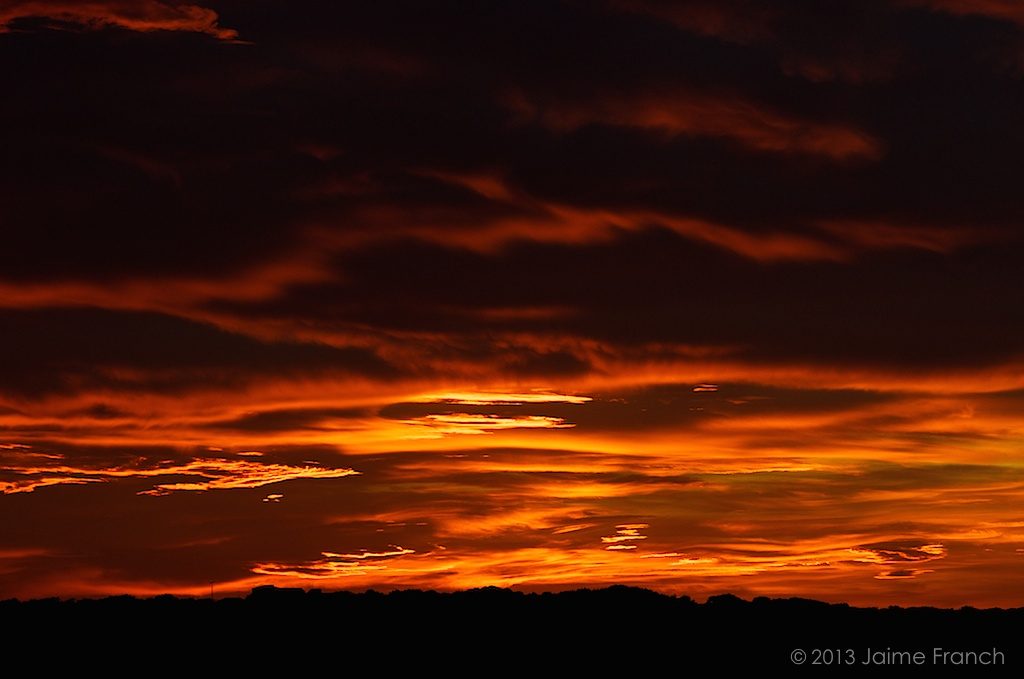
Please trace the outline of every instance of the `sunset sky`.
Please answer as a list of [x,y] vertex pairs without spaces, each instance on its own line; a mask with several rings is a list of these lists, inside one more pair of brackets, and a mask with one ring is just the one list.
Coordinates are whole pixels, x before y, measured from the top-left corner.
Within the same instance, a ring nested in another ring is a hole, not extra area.
[[260,584],[341,589],[509,587],[546,590],[625,583],[688,595],[801,596],[860,604],[1024,606],[1024,4],[1016,0],[694,0],[517,0],[513,2],[304,2],[288,0],[5,0],[0,15],[0,597],[239,593]]

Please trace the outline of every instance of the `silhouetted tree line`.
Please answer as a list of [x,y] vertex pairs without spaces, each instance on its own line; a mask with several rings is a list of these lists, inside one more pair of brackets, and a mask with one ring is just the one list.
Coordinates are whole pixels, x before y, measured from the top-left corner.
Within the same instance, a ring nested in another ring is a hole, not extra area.
[[[802,599],[741,599],[731,595],[713,596],[705,603],[631,587],[617,586],[555,593],[525,593],[492,587],[451,593],[414,590],[363,593],[259,587],[243,598],[111,597],[101,599],[0,601],[0,630],[8,653],[44,648],[42,659],[84,662],[100,654],[146,662],[159,657],[173,663],[189,657],[225,667],[293,670],[312,665],[344,677],[352,666],[390,668],[388,676],[404,668],[443,667],[487,673],[487,669],[654,669],[681,677],[695,671],[737,667],[796,668],[791,654],[798,648],[808,654],[799,671],[830,671],[814,663],[816,651],[831,650],[829,657],[819,652],[816,659],[836,661],[836,651],[859,664],[870,651],[925,652],[932,667],[934,648],[965,651],[1001,650],[1007,667],[1020,667],[1024,638],[1024,609],[861,608]],[[974,667],[971,676],[994,668]]]

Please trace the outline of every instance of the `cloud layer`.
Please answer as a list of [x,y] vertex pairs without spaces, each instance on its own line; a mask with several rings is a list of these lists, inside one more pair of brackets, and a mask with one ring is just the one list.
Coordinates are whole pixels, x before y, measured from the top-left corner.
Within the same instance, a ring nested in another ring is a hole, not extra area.
[[511,585],[538,589],[625,581],[689,593],[793,594],[862,603],[1017,604],[1024,542],[1019,454],[1024,393],[1024,230],[1017,169],[1024,145],[1017,113],[1024,102],[1024,18],[1011,1],[877,0],[839,3],[659,1],[465,3],[32,2],[0,9],[0,79],[5,93],[0,174],[0,595],[193,592],[312,580],[326,587]]

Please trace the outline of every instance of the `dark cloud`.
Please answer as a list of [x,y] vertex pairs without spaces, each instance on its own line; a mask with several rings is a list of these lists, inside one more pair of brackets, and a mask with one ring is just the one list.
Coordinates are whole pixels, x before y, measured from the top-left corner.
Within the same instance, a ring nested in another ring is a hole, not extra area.
[[261,431],[290,431],[306,429],[316,429],[324,422],[362,417],[373,415],[371,410],[356,408],[312,408],[310,409],[292,409],[251,412],[237,418],[209,423],[208,428],[216,430],[260,432]]
[[0,354],[4,378],[2,389],[9,396],[31,396],[96,389],[146,390],[168,392],[243,384],[253,379],[322,374],[326,371],[388,379],[398,375],[397,369],[368,349],[332,347],[315,343],[265,342],[210,326],[161,314],[117,312],[94,309],[52,309],[44,310],[10,310],[0,313]]
[[[907,250],[863,256],[847,263],[828,262],[761,265],[694,244],[666,231],[626,234],[611,242],[588,245],[521,244],[490,255],[412,241],[355,252],[339,260],[344,283],[299,288],[275,301],[221,308],[263,319],[316,318],[327,327],[367,325],[401,331],[422,330],[480,335],[487,332],[524,332],[591,337],[621,346],[669,342],[730,348],[736,355],[754,361],[796,360],[845,365],[930,366],[974,366],[995,364],[1018,357],[1024,349],[1013,329],[1024,326],[1016,291],[1024,288],[1018,277],[1019,247],[976,247],[950,257],[938,253]],[[575,312],[567,315],[486,318],[453,310],[483,310],[494,308],[568,307]]]
[[[190,31],[77,33],[36,27],[3,35],[5,107],[4,228],[10,239],[3,265],[4,278],[101,278],[162,273],[218,275],[304,245],[308,226],[344,232],[367,229],[368,212],[390,214],[392,229],[429,207],[435,228],[460,230],[510,214],[532,214],[523,201],[485,201],[410,175],[425,170],[498,171],[528,197],[597,209],[636,209],[719,221],[742,231],[816,233],[822,222],[884,223],[904,228],[1012,230],[1022,216],[1011,176],[1021,142],[1013,113],[1022,95],[1018,69],[1022,34],[1014,24],[884,2],[830,4],[828,10],[785,2],[759,13],[742,2],[722,4],[717,12],[768,26],[756,40],[729,41],[712,29],[682,30],[658,17],[707,14],[708,3],[687,3],[664,10],[642,2],[632,11],[573,3],[528,2],[467,9],[442,3],[427,10],[415,3],[292,6],[222,2],[208,9],[252,44],[229,44]],[[889,76],[837,81],[805,73],[862,68]],[[191,6],[150,3],[162,12],[191,14]]]
[[944,550],[939,546],[909,542],[910,543],[878,543],[858,546],[857,549],[876,554],[881,559],[888,563],[929,561],[944,556]]
[[71,29],[99,29],[111,27],[143,32],[160,31],[178,31],[204,33],[222,39],[229,40],[237,37],[236,31],[218,26],[216,12],[202,6],[171,0],[102,0],[98,2],[77,2],[73,0],[10,0],[0,12],[0,32],[23,30],[32,26],[32,20],[40,21],[47,27],[67,27]]

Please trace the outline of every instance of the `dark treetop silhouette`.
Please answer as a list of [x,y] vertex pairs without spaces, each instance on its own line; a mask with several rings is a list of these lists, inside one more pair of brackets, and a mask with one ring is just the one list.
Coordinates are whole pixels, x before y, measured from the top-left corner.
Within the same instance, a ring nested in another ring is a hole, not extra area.
[[436,661],[449,668],[466,665],[481,657],[505,666],[543,662],[549,667],[581,668],[623,664],[638,667],[657,662],[664,668],[780,667],[839,663],[860,665],[874,653],[873,665],[1019,666],[1024,609],[859,608],[801,599],[743,599],[730,595],[713,596],[705,603],[626,586],[547,593],[526,593],[491,587],[451,593],[416,590],[352,593],[263,586],[243,598],[206,599],[165,596],[143,599],[125,596],[88,600],[0,601],[0,617],[18,649],[34,642],[94,650],[98,639],[133,652],[157,652],[168,640],[200,646],[232,664],[269,660],[254,651],[254,640],[264,640],[274,649],[303,650],[292,662],[351,662],[375,649],[398,648],[408,662]]

